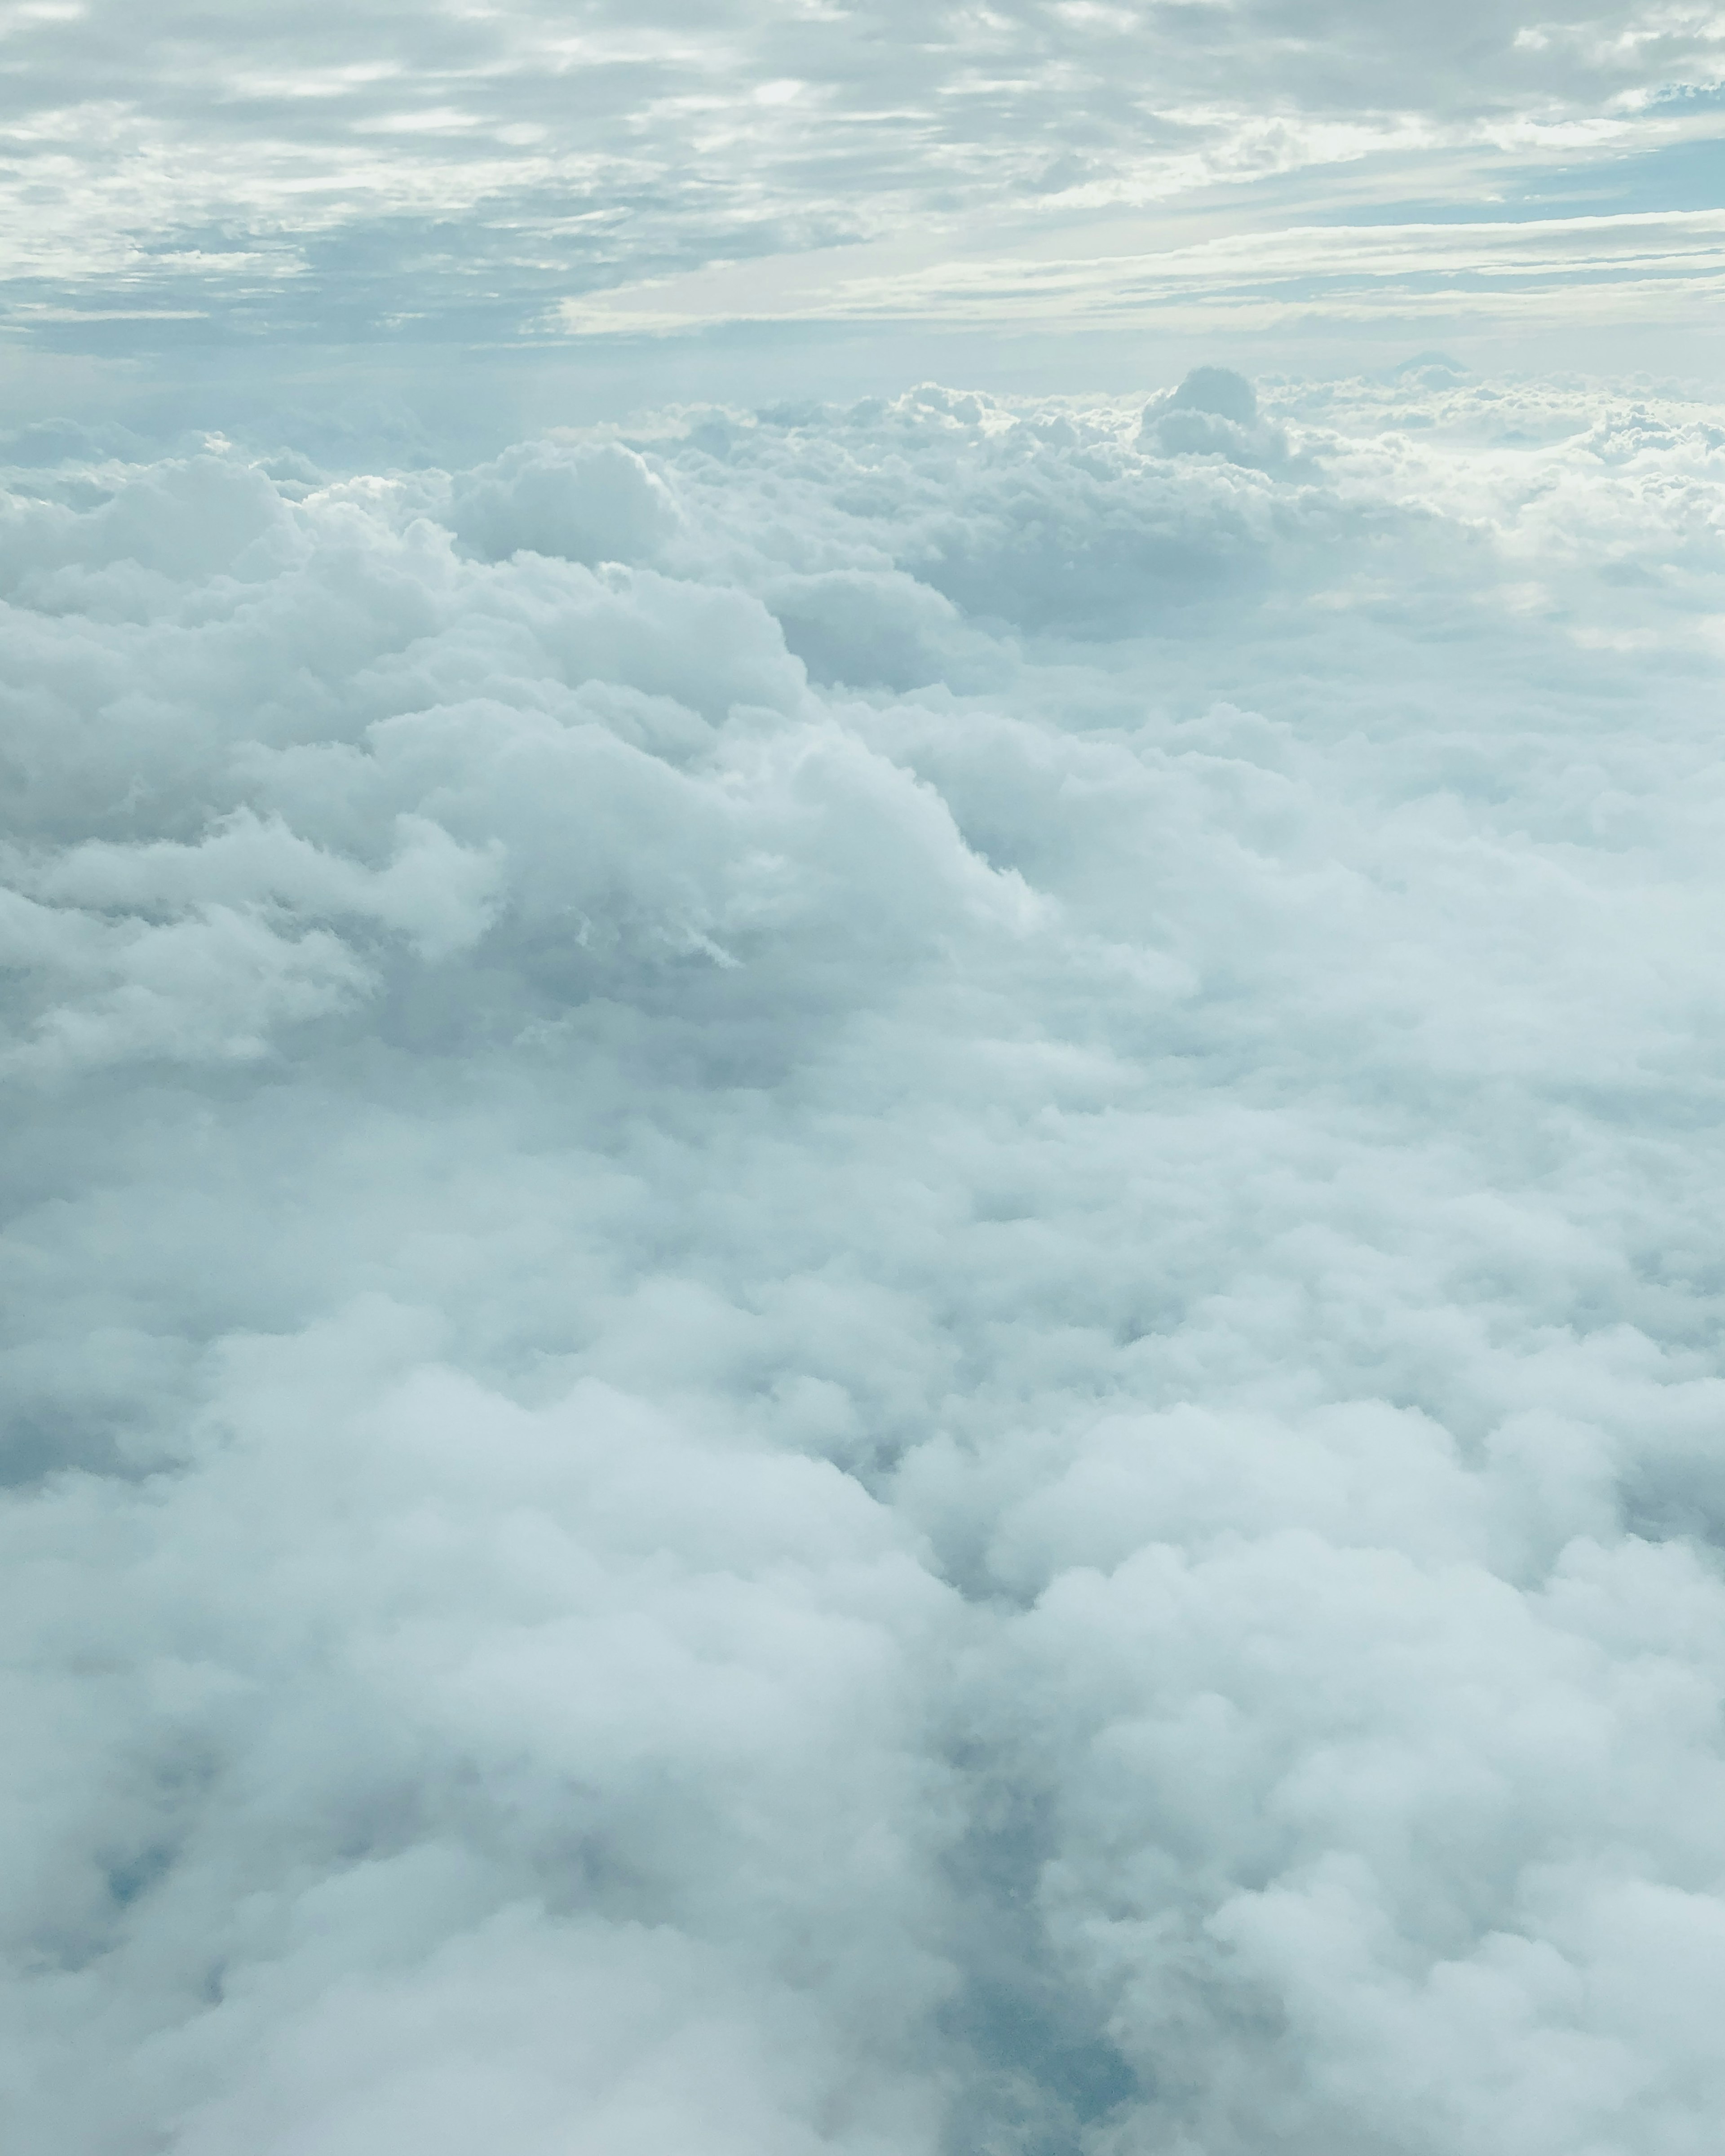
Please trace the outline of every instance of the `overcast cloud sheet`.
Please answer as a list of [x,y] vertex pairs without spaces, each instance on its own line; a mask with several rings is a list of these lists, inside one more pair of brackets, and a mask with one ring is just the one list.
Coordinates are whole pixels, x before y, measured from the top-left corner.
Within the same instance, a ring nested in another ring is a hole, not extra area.
[[1151,400],[1004,402],[932,388],[850,408],[675,412],[630,434],[538,439],[474,468],[344,478],[202,438],[159,457],[68,429],[13,436],[0,514],[8,1091],[5,1469],[3,2102],[22,2156],[1713,2156],[1725,2104],[1721,1048],[1725,425],[1676,393],[1476,379],[1435,358],[1382,380],[1276,388],[1211,368]]

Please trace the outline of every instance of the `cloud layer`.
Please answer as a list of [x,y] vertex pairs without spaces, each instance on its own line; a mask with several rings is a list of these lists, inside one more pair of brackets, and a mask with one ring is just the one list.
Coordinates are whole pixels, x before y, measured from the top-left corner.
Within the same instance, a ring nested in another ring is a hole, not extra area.
[[69,434],[16,442],[0,519],[9,1099],[6,1332],[8,1683],[5,2097],[17,2144],[83,2156],[549,2156],[562,2150],[1358,2156],[1699,2156],[1716,2137],[1725,1928],[1720,1306],[1718,675],[1725,595],[1725,433],[1712,409],[1633,388],[1474,380],[1435,356],[1389,380],[1277,388],[1211,370],[1154,399],[1005,403],[938,388],[850,408],[680,411],[622,438],[536,440],[474,469],[345,479],[208,443],[142,464]]
[[1,274],[13,336],[104,351],[166,336],[223,341],[491,340],[561,333],[562,310],[619,284],[919,231],[962,238],[988,226],[999,254],[1055,219],[1378,160],[1377,200],[1455,199],[1458,192],[1475,204],[1568,189],[1575,165],[1714,141],[1725,30],[1710,5],[1465,6],[1406,11],[1386,35],[1381,8],[1356,4],[1141,5],[1022,0],[993,7],[672,5],[403,7],[388,0],[256,10],[51,0],[14,8],[4,27]]

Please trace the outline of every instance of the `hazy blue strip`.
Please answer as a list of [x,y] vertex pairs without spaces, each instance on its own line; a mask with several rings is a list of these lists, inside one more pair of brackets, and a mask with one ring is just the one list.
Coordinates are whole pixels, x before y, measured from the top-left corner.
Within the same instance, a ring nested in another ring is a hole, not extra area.
[[1305,218],[1309,223],[1363,226],[1414,223],[1526,223],[1552,216],[1614,215],[1708,209],[1725,206],[1725,132],[1719,137],[1681,142],[1654,151],[1515,173],[1498,199],[1460,199],[1406,194],[1370,203],[1350,200]]

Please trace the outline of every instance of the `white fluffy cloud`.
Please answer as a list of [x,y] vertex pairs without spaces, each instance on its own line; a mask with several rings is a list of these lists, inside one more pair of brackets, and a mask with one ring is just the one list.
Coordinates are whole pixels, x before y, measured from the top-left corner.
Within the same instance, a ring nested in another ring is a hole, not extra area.
[[1712,2007],[1725,1971],[1720,1297],[1718,683],[1725,599],[1725,432],[1709,408],[1640,390],[1474,380],[1435,357],[1388,381],[1251,386],[1214,369],[1150,401],[1005,403],[937,388],[845,410],[675,413],[629,439],[532,441],[471,470],[340,480],[213,446],[148,464],[84,454],[13,471],[0,526],[9,1105],[5,1286],[7,1698],[4,2094],[18,2145],[81,2156],[549,2156],[561,2150],[1368,2156],[1700,2156],[1725,2097]]

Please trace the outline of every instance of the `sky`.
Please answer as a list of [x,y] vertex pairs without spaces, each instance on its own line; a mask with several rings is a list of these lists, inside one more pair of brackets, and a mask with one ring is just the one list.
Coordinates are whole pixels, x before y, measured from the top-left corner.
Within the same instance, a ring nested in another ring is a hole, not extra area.
[[653,403],[894,393],[917,377],[960,381],[999,393],[1170,387],[1194,363],[1337,375],[1440,347],[1473,364],[1574,367],[1581,338],[1600,368],[1717,379],[1720,365],[1722,60],[1725,20],[1706,0],[1548,15],[1526,0],[1420,8],[1271,0],[937,6],[798,0],[693,5],[240,5],[13,0],[0,18],[0,381],[29,418],[134,418],[152,441],[187,427],[331,432],[327,450],[485,454],[547,425],[619,420]]
[[0,2140],[85,2156],[1714,2156],[1725,1965],[1725,963],[1722,18],[1702,8],[1384,11],[1337,6],[131,9],[44,2],[0,13],[5,331],[0,343]]

